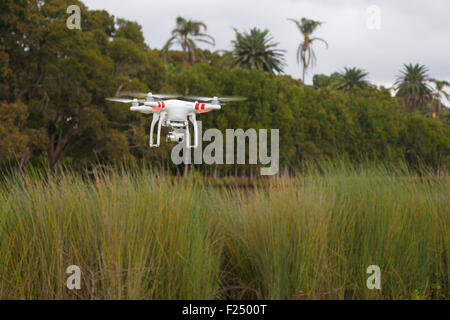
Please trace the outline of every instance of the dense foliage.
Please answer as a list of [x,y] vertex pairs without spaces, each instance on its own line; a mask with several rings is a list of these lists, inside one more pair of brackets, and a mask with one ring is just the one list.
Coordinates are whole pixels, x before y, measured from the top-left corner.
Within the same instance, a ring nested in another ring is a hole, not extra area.
[[[282,168],[298,168],[304,160],[342,157],[356,161],[363,158],[404,161],[412,165],[428,165],[435,169],[449,166],[450,144],[450,124],[448,113],[443,109],[440,119],[432,119],[421,105],[424,99],[415,99],[417,112],[410,112],[401,98],[392,97],[388,89],[354,85],[347,90],[337,90],[333,84],[333,76],[316,75],[313,87],[306,86],[302,91],[302,81],[257,69],[232,68],[233,54],[197,50],[196,63],[188,66],[182,52],[170,50],[165,65],[162,52],[152,48],[152,38],[145,43],[141,28],[137,23],[114,17],[105,11],[89,10],[79,1],[54,0],[48,1],[6,0],[0,6],[0,161],[2,165],[42,165],[54,168],[61,164],[83,166],[88,163],[141,162],[176,170],[170,159],[171,146],[164,142],[160,148],[148,149],[149,117],[129,112],[128,106],[106,102],[103,98],[131,90],[216,96],[236,95],[249,97],[247,101],[228,105],[221,111],[202,115],[203,128],[280,128],[280,162]],[[78,4],[82,10],[81,30],[71,30],[66,27],[67,7],[72,4]],[[222,172],[236,172],[234,166],[219,166]]]
[[[11,176],[0,187],[0,231],[0,299],[439,299],[446,300],[450,297],[448,280],[450,203],[450,179],[424,178],[408,172],[407,168],[391,168],[373,166],[354,168],[345,163],[309,167],[302,176],[273,179],[250,179],[235,177],[216,178],[193,176],[182,178],[159,174],[144,168],[131,168],[99,172],[95,180],[67,171],[57,175],[22,174]],[[367,290],[367,267],[374,264],[382,268],[382,290]],[[82,270],[80,290],[68,290],[65,285],[69,278],[65,271],[68,265],[78,265]],[[250,183],[246,188],[241,187],[244,180]]]

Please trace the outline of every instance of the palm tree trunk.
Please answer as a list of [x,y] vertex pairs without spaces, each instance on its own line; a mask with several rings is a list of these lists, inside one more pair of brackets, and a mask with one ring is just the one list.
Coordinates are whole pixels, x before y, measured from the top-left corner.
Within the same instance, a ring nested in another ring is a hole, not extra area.
[[187,52],[183,51],[183,58],[182,67],[183,71],[185,69],[187,65],[186,58],[186,53]]
[[308,66],[306,60],[305,56],[303,54],[302,59],[303,68],[302,73],[302,91],[304,91],[305,85],[305,80],[306,70]]
[[441,102],[439,99],[438,104],[438,106],[436,115],[436,119],[439,120],[439,116],[441,111]]
[[183,54],[182,59],[182,69],[184,70],[186,68],[187,64],[187,47],[185,39],[182,45]]
[[303,67],[302,76],[302,91],[304,91],[305,85],[305,67]]

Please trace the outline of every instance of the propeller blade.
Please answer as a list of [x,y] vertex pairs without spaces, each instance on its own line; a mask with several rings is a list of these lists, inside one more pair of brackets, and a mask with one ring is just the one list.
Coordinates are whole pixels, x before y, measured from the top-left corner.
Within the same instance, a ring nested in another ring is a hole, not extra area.
[[114,102],[127,103],[139,102],[143,102],[146,100],[131,99],[115,98],[105,98],[105,100]]
[[234,97],[212,97],[192,96],[184,96],[185,99],[195,101],[208,102],[216,100],[223,102],[242,101],[244,101],[248,99],[245,97],[238,97],[240,96]]
[[127,96],[136,97],[140,97],[144,98],[147,97],[148,94],[147,93],[143,93],[130,91],[122,91],[121,93],[120,91],[120,96]]
[[197,101],[205,102],[212,101],[214,98],[198,96],[184,96],[183,98],[188,100]]
[[121,91],[121,96],[128,96],[144,98],[151,97],[159,99],[164,99],[177,98],[183,96],[179,94],[159,94],[145,93],[129,91],[123,91],[122,93]]
[[153,97],[160,99],[166,99],[182,97],[182,95],[178,94],[153,94]]
[[218,98],[220,102],[221,101],[225,102],[240,101],[244,101],[248,99],[245,97],[237,96],[235,97],[222,97]]

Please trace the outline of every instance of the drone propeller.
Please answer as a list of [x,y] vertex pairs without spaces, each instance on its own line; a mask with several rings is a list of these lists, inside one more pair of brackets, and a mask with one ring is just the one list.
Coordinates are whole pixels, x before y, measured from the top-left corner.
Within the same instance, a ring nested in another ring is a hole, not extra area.
[[171,99],[180,97],[183,95],[177,94],[152,94],[151,92],[145,93],[135,92],[129,91],[125,91],[120,94],[123,96],[130,96],[134,97],[147,98],[150,102],[152,98],[163,99]]
[[132,103],[132,107],[137,107],[139,106],[139,102],[143,103],[145,100],[134,98],[135,99],[131,99],[113,98],[105,98],[106,100],[114,102],[127,103]]
[[143,102],[146,100],[138,99],[130,99],[114,98],[105,98],[105,100],[115,102],[126,103],[130,103]]
[[245,97],[212,97],[192,96],[184,96],[185,99],[196,101],[209,102],[213,101],[224,102],[240,101],[244,101],[248,99]]

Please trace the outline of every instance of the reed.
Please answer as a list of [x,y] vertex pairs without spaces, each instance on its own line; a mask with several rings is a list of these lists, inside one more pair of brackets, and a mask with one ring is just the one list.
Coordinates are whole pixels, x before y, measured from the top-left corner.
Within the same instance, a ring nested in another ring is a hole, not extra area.
[[[0,299],[41,299],[288,299],[447,299],[449,292],[449,269],[450,183],[448,178],[438,178],[428,174],[418,175],[407,171],[378,165],[357,168],[344,164],[311,167],[295,177],[263,179],[249,187],[226,187],[218,180],[193,176],[181,178],[158,174],[146,169],[117,169],[87,177],[69,171],[52,176],[38,173],[17,174],[5,178],[0,188]],[[366,269],[370,264],[381,267],[382,290],[369,290],[366,286]],[[66,267],[74,264],[81,268],[82,290],[66,289]]]

